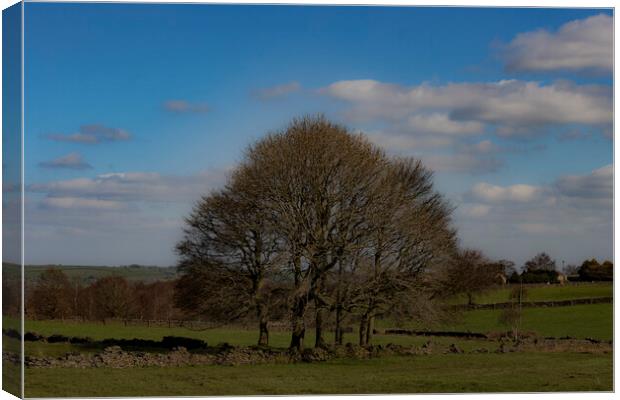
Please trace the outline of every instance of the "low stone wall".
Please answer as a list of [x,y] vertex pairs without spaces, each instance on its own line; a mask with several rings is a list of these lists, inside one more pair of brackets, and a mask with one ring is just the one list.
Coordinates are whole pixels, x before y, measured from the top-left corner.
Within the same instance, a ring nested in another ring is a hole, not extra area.
[[394,345],[361,347],[349,344],[348,345],[321,349],[306,349],[302,352],[293,352],[282,349],[264,349],[253,347],[243,347],[223,346],[219,348],[211,349],[207,352],[189,352],[185,347],[178,347],[169,352],[160,353],[125,351],[119,346],[106,347],[102,353],[92,354],[75,352],[69,353],[62,357],[36,357],[26,356],[24,366],[32,368],[73,367],[80,368],[107,367],[112,368],[188,366],[203,365],[235,365],[276,363],[319,362],[326,361],[337,358],[345,358],[364,359],[389,355],[405,355],[428,354],[428,347],[424,346],[419,348]]
[[[596,298],[587,298],[567,300],[541,301],[526,301],[521,303],[521,306],[525,308],[538,307],[564,307],[577,305],[596,304],[613,303],[613,297],[600,297]],[[478,304],[466,304],[455,306],[458,309],[503,309],[516,306],[516,304],[511,302],[504,302],[502,303]]]
[[394,335],[400,335],[423,336],[453,337],[461,338],[474,339],[487,339],[487,335],[482,333],[470,332],[446,331],[436,331],[414,330],[405,329],[397,328],[389,328],[391,329],[386,329],[382,332],[378,330],[374,332],[379,334]]
[[[533,338],[516,342],[503,339],[498,341],[487,340],[480,341],[481,347],[466,352],[455,344],[436,343],[430,340],[420,346],[404,346],[391,344],[361,347],[350,343],[344,346],[333,346],[322,349],[306,349],[302,352],[293,352],[283,349],[248,347],[237,347],[225,345],[202,352],[189,352],[185,347],[179,347],[168,352],[158,353],[127,351],[118,346],[111,346],[96,354],[73,352],[61,357],[25,357],[25,366],[29,368],[49,368],[62,367],[85,368],[101,368],[169,367],[182,366],[215,365],[279,364],[306,362],[321,362],[337,359],[366,359],[387,356],[421,356],[433,354],[496,353],[500,354],[515,352],[572,352],[609,353],[613,351],[612,342],[574,339],[554,339]],[[13,359],[10,354],[3,353],[3,359]]]
[[104,367],[115,368],[184,366],[199,365],[231,365],[265,363],[276,362],[282,355],[271,352],[240,350],[218,354],[200,354],[190,353],[185,347],[180,347],[168,352],[162,353],[140,352],[130,352],[122,350],[120,346],[112,346],[107,348],[102,352],[97,354],[73,353],[68,353],[63,357],[54,358],[50,357],[26,357],[25,362],[26,367],[42,368],[57,367],[74,367],[81,368]]
[[[170,350],[177,347],[184,347],[191,350],[198,349],[206,349],[208,346],[207,342],[199,339],[173,336],[164,336],[160,341],[145,339],[120,339],[110,338],[97,341],[89,337],[72,337],[58,334],[54,334],[47,337],[33,332],[26,332],[24,335],[24,341],[40,341],[50,343],[66,343],[82,345],[88,345],[100,347],[120,346],[124,348],[151,349],[165,349]],[[13,338],[21,338],[20,334],[16,330],[10,329],[3,329],[3,335]]]

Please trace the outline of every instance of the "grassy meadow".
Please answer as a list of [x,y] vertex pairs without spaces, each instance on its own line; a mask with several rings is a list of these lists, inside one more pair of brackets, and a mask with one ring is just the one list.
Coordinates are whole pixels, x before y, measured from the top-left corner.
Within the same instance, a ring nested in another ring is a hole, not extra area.
[[[119,322],[109,322],[105,324],[94,322],[32,321],[26,321],[26,330],[44,335],[61,334],[67,336],[84,336],[99,340],[109,338],[129,339],[136,338],[158,340],[167,335],[190,337],[204,340],[213,345],[226,342],[233,345],[254,345],[258,332],[233,327],[196,330],[180,327],[148,327],[144,325],[127,326]],[[609,341],[612,337],[613,313],[612,303],[550,308],[527,308],[523,310],[522,325],[523,330],[537,333],[542,336],[586,338],[595,338]],[[473,310],[465,312],[459,320],[452,324],[437,326],[437,329],[445,330],[479,332],[486,333],[508,329],[499,323],[500,310]],[[271,331],[270,342],[273,347],[287,347],[291,336],[288,332]],[[376,335],[373,340],[375,344],[400,343],[410,341],[411,337],[396,335]],[[345,333],[345,340],[353,343],[357,342],[357,333]],[[391,323],[379,320],[376,325],[379,329],[392,327]],[[307,345],[311,346],[314,340],[313,333],[309,330],[306,337]],[[405,327],[420,329],[424,327],[414,324],[405,324]]]
[[[26,368],[26,395],[34,397],[59,396],[200,395],[367,393],[508,392],[513,391],[606,391],[612,389],[612,354],[571,352],[563,353],[530,353],[484,354],[466,353],[482,347],[492,351],[499,346],[498,342],[479,339],[460,339],[452,337],[434,337],[378,334],[373,339],[373,344],[421,345],[429,340],[445,346],[454,343],[467,354],[437,354],[409,357],[397,356],[366,360],[334,360],[322,363],[275,365],[207,366],[116,369],[106,368]],[[199,330],[177,327],[126,326],[119,322],[100,323],[96,322],[40,321],[28,320],[25,330],[44,335],[86,336],[98,340],[109,338],[128,339],[137,338],[159,340],[164,336],[171,335],[203,339],[213,346],[224,342],[234,345],[254,345],[257,339],[256,330],[231,327]],[[587,338],[611,340],[613,331],[613,304],[589,304],[561,307],[523,308],[522,331],[536,332],[540,336]],[[581,284],[568,286],[537,286],[528,289],[528,300],[560,300],[577,298],[608,297],[612,295],[612,284]],[[500,310],[471,310],[463,312],[462,318],[431,329],[488,333],[508,330],[498,322]],[[59,357],[71,351],[98,352],[103,350],[92,345],[74,345],[65,343],[25,342],[26,355]],[[270,346],[284,348],[289,345],[290,333],[273,330],[270,334]],[[507,301],[508,289],[500,289],[476,298],[477,302]],[[344,342],[357,343],[356,328],[345,335]],[[396,326],[389,321],[379,320],[376,325],[379,330]],[[305,346],[312,347],[314,343],[313,331],[308,329]],[[5,337],[5,346],[18,345],[19,341]],[[410,323],[404,326],[421,330],[427,327]],[[4,318],[5,328],[14,325],[16,321]]]
[[[548,285],[544,284],[528,285],[524,285],[524,300],[533,302],[542,301],[550,301],[580,299],[588,298],[613,297],[613,285],[609,283],[573,283],[566,285]],[[499,303],[508,301],[511,291],[518,285],[510,285],[503,288],[493,290],[480,294],[474,296],[474,302],[478,304],[484,304]],[[460,296],[455,299],[455,303],[465,304],[467,300],[465,296]]]
[[508,354],[490,354],[434,355],[419,357],[387,357],[361,361],[343,360],[306,364],[179,367],[119,369],[31,369],[26,372],[26,396],[35,397],[96,396],[219,395],[247,395],[397,393],[535,392],[544,391],[609,391],[612,387],[612,355],[569,353],[512,353]]

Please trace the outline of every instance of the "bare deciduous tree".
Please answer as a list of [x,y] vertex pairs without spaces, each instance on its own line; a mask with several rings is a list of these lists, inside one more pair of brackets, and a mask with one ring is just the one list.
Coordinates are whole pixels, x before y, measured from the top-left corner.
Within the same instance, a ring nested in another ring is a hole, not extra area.
[[70,315],[72,307],[71,294],[71,284],[67,276],[60,270],[53,268],[49,268],[40,275],[32,294],[32,308],[35,314],[39,318],[64,318]]
[[94,316],[104,322],[108,318],[127,318],[129,314],[131,305],[131,288],[125,278],[118,276],[109,276],[98,279],[91,287],[94,306]]
[[459,252],[452,263],[447,268],[444,280],[444,287],[445,293],[454,295],[459,294],[465,294],[468,300],[468,304],[473,304],[474,296],[477,293],[481,293],[489,289],[498,283],[497,275],[503,271],[503,265],[496,263],[491,263],[480,250],[466,249]]
[[361,247],[361,255],[368,266],[365,280],[356,290],[358,297],[357,309],[361,312],[359,333],[361,345],[367,345],[372,338],[375,317],[379,313],[383,313],[393,308],[400,302],[410,302],[420,290],[419,280],[423,272],[439,263],[445,263],[455,248],[455,233],[450,227],[450,218],[451,209],[441,196],[434,191],[432,183],[432,174],[419,163],[410,159],[393,160],[386,167],[387,172],[381,186],[381,195],[368,211],[367,217],[369,229]]
[[254,310],[259,323],[259,345],[268,345],[268,332],[270,292],[273,286],[266,284],[268,278],[274,271],[278,261],[278,239],[270,230],[269,221],[255,199],[236,182],[232,182],[225,190],[203,198],[187,219],[184,239],[176,246],[181,258],[180,268],[184,275],[178,282],[178,303],[182,308],[206,314],[210,317],[222,321],[231,321],[239,318]]
[[343,127],[333,124],[321,117],[316,118],[308,117],[293,121],[283,132],[271,134],[250,147],[238,174],[254,197],[262,199],[262,205],[273,222],[273,227],[287,247],[294,283],[294,290],[292,298],[292,330],[291,347],[301,349],[305,332],[304,318],[309,302],[313,301],[315,306],[316,346],[324,345],[323,320],[329,304],[324,294],[327,273],[332,269],[355,242],[357,236],[363,234],[366,207],[373,197],[383,173],[385,162],[384,154],[360,135],[352,135]]
[[524,272],[545,271],[556,271],[556,263],[547,253],[543,252],[538,254],[524,264]]
[[391,158],[360,134],[354,134],[322,117],[307,117],[295,120],[284,130],[270,134],[249,147],[241,164],[232,174],[227,188],[202,199],[188,219],[184,239],[178,246],[181,267],[184,273],[177,287],[178,304],[189,310],[210,310],[210,315],[235,315],[246,312],[251,304],[256,310],[261,329],[260,342],[265,344],[267,299],[272,290],[263,290],[264,285],[290,282],[291,348],[302,350],[305,333],[305,320],[308,309],[313,310],[317,347],[325,346],[325,328],[331,312],[336,311],[336,342],[342,341],[341,324],[347,314],[354,313],[360,317],[360,343],[367,344],[371,340],[375,316],[399,305],[401,310],[416,308],[404,304],[433,297],[421,277],[422,273],[446,262],[455,251],[455,233],[450,226],[450,207],[433,188],[432,174],[417,161]]

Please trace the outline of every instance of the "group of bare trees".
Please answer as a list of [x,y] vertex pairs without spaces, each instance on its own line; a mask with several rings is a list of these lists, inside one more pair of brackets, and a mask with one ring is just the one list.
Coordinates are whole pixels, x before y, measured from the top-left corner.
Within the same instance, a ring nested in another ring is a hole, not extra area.
[[102,277],[89,285],[85,285],[78,279],[71,280],[61,269],[51,268],[41,273],[35,284],[27,285],[26,296],[26,313],[29,318],[42,319],[54,319],[77,318],[88,320],[105,321],[109,319],[126,319],[131,318],[145,320],[166,320],[178,315],[179,311],[175,307],[173,297],[175,286],[174,281],[159,281],[151,283],[138,282],[132,283],[120,276],[110,276]]
[[[259,324],[259,344],[268,345],[269,320],[285,318],[290,321],[291,349],[302,349],[308,321],[315,327],[315,347],[326,346],[326,326],[334,327],[334,343],[342,343],[344,323],[355,321],[359,327],[359,341],[363,346],[371,341],[375,318],[380,315],[437,319],[441,313],[438,300],[448,291],[452,293],[463,292],[462,287],[454,284],[449,268],[460,256],[456,243],[456,235],[450,224],[451,207],[433,187],[432,173],[415,159],[390,157],[360,134],[355,134],[321,117],[307,117],[293,121],[284,131],[269,134],[248,148],[243,159],[231,175],[225,187],[202,198],[187,219],[184,237],[177,247],[182,275],[175,296],[178,305],[187,312],[207,318],[228,321],[253,315]],[[479,253],[468,265],[476,266],[485,261]]]
[[253,322],[259,327],[258,345],[269,345],[269,325],[274,321],[287,321],[290,328],[290,349],[302,350],[308,328],[314,328],[315,347],[327,346],[327,330],[334,330],[333,343],[342,344],[345,330],[355,323],[361,346],[371,343],[377,317],[387,317],[394,321],[414,319],[439,323],[453,307],[446,306],[446,297],[467,293],[471,303],[472,295],[496,283],[502,263],[492,263],[478,251],[458,249],[455,230],[450,226],[451,207],[434,188],[431,172],[415,159],[390,157],[360,134],[355,134],[321,117],[307,117],[295,120],[284,130],[268,135],[251,146],[223,189],[210,193],[201,199],[187,218],[183,238],[178,244],[180,278],[175,281],[131,284],[119,276],[104,277],[87,286],[69,279],[60,270],[48,269],[27,292],[27,313],[33,318],[60,318],[73,317],[104,321],[110,318],[169,319],[173,314],[184,319],[198,319],[212,323]]

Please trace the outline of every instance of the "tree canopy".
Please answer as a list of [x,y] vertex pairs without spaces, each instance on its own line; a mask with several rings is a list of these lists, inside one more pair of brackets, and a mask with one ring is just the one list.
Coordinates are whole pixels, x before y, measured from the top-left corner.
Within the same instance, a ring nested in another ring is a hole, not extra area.
[[266,344],[268,319],[284,303],[291,321],[291,348],[302,349],[305,333],[307,312],[312,310],[316,332],[316,346],[324,346],[324,325],[333,311],[340,315],[354,313],[360,317],[360,340],[364,345],[372,335],[374,316],[400,305],[401,310],[421,292],[421,279],[425,274],[446,264],[455,253],[456,235],[450,224],[451,208],[442,196],[434,190],[431,172],[418,160],[390,157],[364,137],[321,117],[307,117],[295,120],[284,130],[269,134],[249,147],[242,161],[233,172],[225,188],[202,198],[187,219],[184,238],[177,247],[184,276],[179,282],[177,299],[179,306],[222,319],[240,317],[253,310],[260,321],[259,344]]

